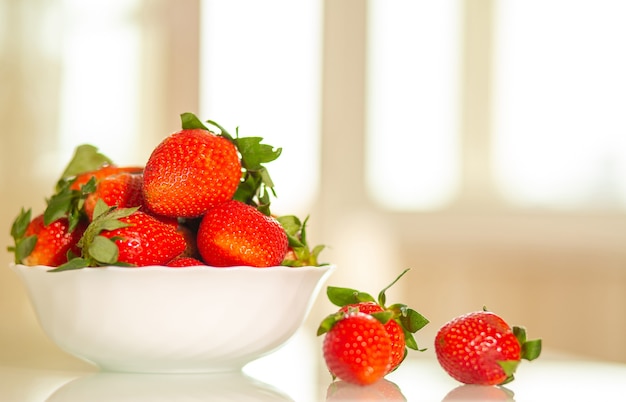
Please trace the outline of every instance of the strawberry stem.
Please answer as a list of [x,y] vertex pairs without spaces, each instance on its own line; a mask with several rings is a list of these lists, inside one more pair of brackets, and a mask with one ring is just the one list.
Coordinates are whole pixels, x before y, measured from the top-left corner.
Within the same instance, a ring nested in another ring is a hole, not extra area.
[[411,269],[407,268],[399,275],[388,285],[380,291],[378,297],[378,301],[381,306],[381,307],[385,308],[386,298],[385,292],[390,288],[405,274]]

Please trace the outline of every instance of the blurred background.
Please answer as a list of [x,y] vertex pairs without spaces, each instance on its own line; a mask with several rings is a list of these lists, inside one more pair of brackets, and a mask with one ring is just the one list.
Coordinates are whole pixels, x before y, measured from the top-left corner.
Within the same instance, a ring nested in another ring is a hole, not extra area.
[[[0,223],[2,244],[10,245],[9,227],[22,206],[40,212],[77,144],[92,143],[119,164],[143,164],[160,140],[180,128],[179,113],[194,112],[244,136],[259,136],[284,152],[269,168],[278,190],[273,212],[309,216],[309,239],[328,246],[321,259],[340,266],[328,284],[357,288],[375,294],[407,267],[412,270],[388,292],[388,300],[405,302],[432,320],[417,336],[418,344],[430,348],[436,330],[452,317],[487,306],[511,323],[527,325],[530,337],[543,337],[545,348],[594,358],[626,362],[626,57],[626,3],[618,0],[395,0],[301,0],[180,0],[0,0]],[[24,365],[48,357],[69,368],[83,365],[51,344],[40,330],[21,284],[9,268],[0,271],[0,360]],[[319,320],[332,309],[322,293],[307,324],[313,332]],[[0,258],[5,268],[13,258],[7,251]]]

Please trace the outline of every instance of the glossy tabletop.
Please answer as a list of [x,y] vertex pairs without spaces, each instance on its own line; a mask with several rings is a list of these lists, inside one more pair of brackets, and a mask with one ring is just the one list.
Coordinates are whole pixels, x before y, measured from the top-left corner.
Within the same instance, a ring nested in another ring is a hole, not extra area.
[[399,369],[374,385],[363,387],[332,381],[325,369],[321,355],[321,339],[314,337],[310,330],[303,329],[284,347],[246,366],[243,372],[215,374],[132,374],[101,372],[94,368],[77,371],[56,370],[53,362],[44,368],[11,365],[0,363],[0,402],[151,401],[344,401],[455,401],[460,400],[493,401],[559,401],[626,400],[626,364],[596,361],[558,354],[547,350],[537,361],[521,363],[516,379],[505,388],[462,385],[449,377],[439,366],[432,351],[410,353],[409,357]]

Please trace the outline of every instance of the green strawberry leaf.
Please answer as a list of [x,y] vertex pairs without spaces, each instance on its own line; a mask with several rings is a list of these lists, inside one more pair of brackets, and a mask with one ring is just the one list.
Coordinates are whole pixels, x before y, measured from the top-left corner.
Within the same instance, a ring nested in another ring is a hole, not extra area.
[[74,190],[70,188],[75,179],[77,174],[95,170],[110,162],[108,158],[96,152],[96,148],[88,145],[78,146],[74,159],[70,163],[59,181],[57,182],[56,191],[47,201],[47,205],[44,214],[44,224],[47,225],[63,217],[67,217],[69,224],[68,232],[72,232],[84,216],[83,207],[85,198],[96,189],[96,179],[92,177],[87,183],[82,186],[80,190]]
[[375,302],[375,300],[372,296],[367,293],[356,290],[355,289],[339,287],[327,286],[327,295],[330,302],[337,306],[342,307],[351,304],[355,304],[361,302]]
[[429,323],[428,319],[418,312],[402,304],[394,304],[387,309],[396,312],[397,319],[402,327],[411,333],[415,333],[424,327]]
[[98,218],[105,213],[113,211],[113,209],[108,206],[105,202],[100,199],[96,201],[96,206],[95,204],[92,216],[92,220],[94,220]]
[[107,265],[116,264],[119,254],[119,249],[115,242],[110,239],[103,236],[98,235],[93,238],[93,240],[89,246],[88,251],[91,258],[92,258],[100,264]]
[[201,129],[205,130],[210,131],[201,121],[195,114],[191,113],[183,113],[179,116],[181,116],[182,129]]
[[[399,280],[404,275],[410,270],[406,269],[395,279],[387,286],[381,290],[376,301],[370,294],[349,288],[328,286],[327,291],[328,299],[335,305],[341,307],[362,302],[375,302],[383,308],[384,313],[373,313],[370,315],[388,315],[399,324],[404,334],[406,347],[418,351],[426,351],[419,348],[413,334],[421,329],[429,323],[429,320],[419,313],[403,304],[398,303],[387,307],[384,304],[386,300],[385,292]],[[290,225],[286,225],[288,231],[293,229]],[[291,220],[287,223],[293,223]]]
[[20,212],[14,221],[11,228],[11,236],[15,239],[21,238],[24,236],[29,224],[31,220],[32,210],[30,209],[26,210],[25,211],[23,207]]
[[345,313],[341,312],[337,312],[329,315],[324,318],[320,324],[317,331],[317,337],[326,333],[339,321],[345,317]]
[[76,257],[69,260],[64,264],[63,264],[58,267],[48,271],[49,272],[60,272],[64,271],[80,269],[85,268],[89,266],[89,262],[85,259],[78,257]]
[[254,206],[266,215],[271,216],[270,205],[270,194],[276,197],[274,185],[269,173],[263,164],[276,160],[282,152],[282,148],[278,148],[262,143],[263,138],[259,137],[239,137],[239,128],[236,128],[236,136],[232,135],[224,128],[213,120],[207,120],[207,123],[219,129],[220,133],[218,134],[231,141],[236,147],[239,153],[243,171],[242,180],[233,198],[250,205]]
[[65,169],[61,176],[61,182],[82,173],[95,170],[107,164],[112,164],[113,162],[106,156],[98,152],[98,148],[92,145],[84,144],[77,147],[74,155]]
[[14,245],[7,247],[7,250],[14,253],[14,262],[17,264],[22,263],[22,261],[32,253],[37,241],[37,236],[33,235],[32,236],[24,237],[27,229],[31,221],[32,212],[31,208],[25,211],[23,207],[20,212],[12,224],[10,233],[14,241]]
[[303,228],[301,221],[297,217],[293,215],[285,215],[277,218],[277,219],[287,234],[290,247],[302,247],[305,245],[301,242],[299,234]]
[[56,220],[66,216],[71,207],[71,203],[75,198],[75,193],[79,193],[69,189],[69,187],[67,187],[52,196],[47,202],[47,206],[44,212],[44,224],[48,225]]
[[502,368],[507,376],[505,380],[500,384],[498,385],[503,385],[512,382],[514,379],[514,374],[519,364],[519,360],[508,360],[504,361],[499,361],[497,362]]
[[513,332],[520,344],[521,348],[521,358],[527,360],[531,361],[539,357],[541,353],[542,345],[541,339],[527,340],[525,327],[513,326],[512,329]]
[[[242,157],[242,165],[247,169],[251,171],[258,171],[265,170],[263,164],[276,160],[280,155],[282,151],[281,147],[275,150],[272,146],[260,143],[264,139],[260,137],[245,137],[243,138],[237,138],[235,142]],[[271,180],[268,174],[265,179],[271,183]]]
[[127,208],[119,208],[115,206],[109,207],[102,199],[98,199],[94,208],[93,220],[87,227],[81,238],[78,242],[78,245],[81,250],[81,256],[70,259],[67,263],[50,272],[57,272],[71,269],[75,269],[108,265],[117,265],[128,266],[130,265],[118,262],[119,250],[113,239],[110,239],[100,235],[101,231],[108,231],[130,226],[119,219],[131,215],[139,209],[139,207]]
[[16,255],[15,263],[20,263],[27,257],[31,254],[35,247],[38,239],[37,235],[33,235],[24,238],[16,244],[15,251],[15,257]]
[[522,358],[526,360],[531,361],[539,357],[541,353],[542,345],[542,339],[536,339],[534,340],[526,341],[522,346]]
[[302,223],[296,216],[290,215],[285,215],[277,218],[277,219],[287,234],[289,246],[293,252],[295,258],[289,256],[284,259],[281,265],[294,267],[309,266],[319,266],[319,255],[325,247],[324,245],[317,245],[312,251],[307,242],[306,226],[309,216]]
[[383,311],[381,312],[374,312],[370,314],[372,316],[382,323],[382,324],[386,324],[390,320],[393,318],[394,314],[390,311]]
[[406,347],[412,349],[412,350],[423,351],[427,349],[419,349],[418,345],[412,333],[408,331],[402,326],[400,327],[402,328],[404,335]]
[[385,307],[386,301],[386,297],[385,292],[390,288],[405,274],[411,269],[407,268],[399,275],[388,285],[379,292],[378,298],[378,302],[384,309]]
[[[316,260],[314,261],[319,261],[319,257],[320,253],[327,247],[324,245],[318,245],[314,247],[311,253],[312,257]],[[326,264],[321,264],[317,263],[320,265],[324,265]]]

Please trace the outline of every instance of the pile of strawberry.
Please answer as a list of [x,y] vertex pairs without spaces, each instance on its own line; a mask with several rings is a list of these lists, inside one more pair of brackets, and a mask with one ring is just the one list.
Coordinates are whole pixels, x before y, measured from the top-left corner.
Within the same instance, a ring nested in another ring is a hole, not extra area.
[[193,114],[181,114],[182,129],[166,137],[153,151],[144,166],[118,166],[91,145],[79,146],[57,184],[42,213],[33,217],[30,209],[21,211],[10,229],[15,244],[8,249],[15,254],[15,262],[29,266],[40,265],[54,267],[51,272],[102,266],[143,266],[156,265],[174,267],[206,265],[216,267],[238,266],[267,267],[279,265],[294,266],[316,266],[323,245],[310,249],[306,241],[306,219],[302,221],[293,215],[275,216],[270,211],[270,197],[275,195],[274,186],[265,164],[278,158],[282,150],[262,143],[262,138],[233,136],[215,122],[207,121],[209,128]]
[[[402,274],[380,292],[377,301],[369,294],[353,289],[328,286],[327,293],[329,300],[341,308],[324,319],[318,329],[318,335],[325,335],[323,343],[323,356],[327,367],[333,379],[338,378],[348,383],[364,386],[375,383],[398,368],[406,357],[408,348],[421,351],[412,335],[429,323],[428,319],[404,304],[385,306],[386,300],[385,292],[409,270],[405,270]],[[484,309],[454,318],[441,327],[437,333],[435,341],[436,356],[442,368],[453,378],[463,383],[489,386],[506,384],[514,379],[514,374],[521,360],[534,360],[541,354],[541,339],[527,340],[525,328],[516,326],[511,327],[499,316]]]
[[[262,143],[262,138],[233,136],[215,122],[207,121],[212,130],[191,113],[183,113],[181,130],[168,136],[155,148],[144,166],[118,166],[91,145],[80,146],[59,180],[42,213],[32,217],[31,209],[21,211],[10,229],[15,244],[9,247],[17,264],[47,266],[56,271],[115,265],[140,267],[153,265],[180,267],[205,265],[215,267],[239,266],[266,267],[279,265],[292,266],[317,266],[322,246],[309,248],[306,237],[307,218],[303,221],[292,215],[276,216],[270,212],[270,197],[275,195],[274,186],[265,164],[278,158],[282,150]],[[429,323],[428,319],[404,304],[397,303],[387,306],[385,292],[405,274],[406,270],[374,298],[370,294],[353,289],[328,286],[328,299],[340,309],[324,319],[318,329],[318,335],[324,335],[323,356],[332,376],[353,384],[366,385],[376,382],[399,367],[410,349],[421,351],[412,335]],[[523,327],[511,327],[498,316],[488,311],[479,311],[452,319],[438,331],[435,342],[436,355],[443,369],[460,382],[471,384],[498,385],[511,381],[521,359],[533,360],[540,355],[541,340],[528,341]]]

